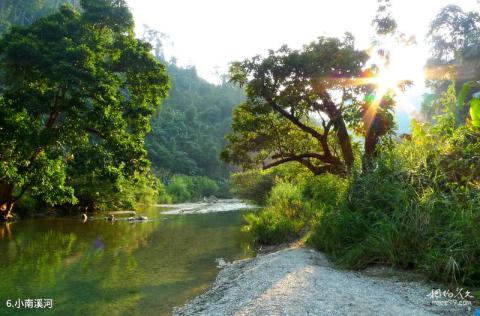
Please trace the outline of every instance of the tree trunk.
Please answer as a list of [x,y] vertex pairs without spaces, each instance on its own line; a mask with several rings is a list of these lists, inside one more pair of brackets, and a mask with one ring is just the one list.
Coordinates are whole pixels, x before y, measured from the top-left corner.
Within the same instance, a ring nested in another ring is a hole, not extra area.
[[337,132],[337,137],[339,141],[347,170],[349,171],[352,169],[354,161],[354,156],[352,148],[351,141],[345,122],[344,122],[343,118],[340,118],[337,123],[334,123],[335,128],[336,126]]
[[4,183],[0,183],[0,221],[9,221],[13,218],[12,214],[14,203],[13,189],[13,185],[8,184]]
[[333,124],[340,145],[343,158],[348,172],[352,169],[354,161],[354,156],[350,136],[348,133],[348,130],[344,120],[342,114],[335,104],[333,103],[329,97],[323,95],[323,99],[325,110]]
[[376,149],[379,139],[378,135],[376,133],[374,128],[370,128],[365,132],[364,147],[364,155],[362,163],[362,166],[363,172],[368,173],[372,168],[373,163],[374,159],[377,155],[377,151]]

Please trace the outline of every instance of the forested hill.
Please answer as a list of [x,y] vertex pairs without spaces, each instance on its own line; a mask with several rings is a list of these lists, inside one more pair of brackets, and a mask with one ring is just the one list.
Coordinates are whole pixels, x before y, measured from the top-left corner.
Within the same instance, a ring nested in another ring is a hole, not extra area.
[[[224,144],[224,137],[230,126],[232,109],[242,101],[243,95],[241,90],[225,82],[220,85],[214,85],[200,78],[193,67],[183,68],[179,67],[174,63],[168,63],[168,72],[171,78],[172,87],[169,98],[164,103],[162,109],[152,118],[152,131],[148,137],[146,143],[150,159],[157,174],[164,179],[174,174],[195,175],[207,176],[216,180],[228,178],[228,171],[226,166],[219,158],[219,153]],[[28,25],[39,18],[55,12],[61,5],[67,3],[79,8],[79,0],[48,0],[42,1],[20,0],[2,0],[0,4],[0,34],[4,33],[11,25]],[[162,63],[166,63],[162,56],[156,56],[161,59]]]
[[4,33],[11,25],[20,25],[25,26],[42,17],[55,12],[61,5],[67,3],[79,8],[79,0],[45,0],[41,1],[27,0],[0,0],[0,34]]
[[[228,196],[228,179],[229,173],[227,165],[219,159],[219,155],[224,145],[224,138],[230,129],[233,108],[243,101],[244,96],[242,90],[226,82],[219,85],[214,85],[199,77],[194,67],[181,68],[174,62],[167,62],[162,52],[162,33],[146,28],[146,35],[143,39],[152,43],[154,56],[163,64],[167,66],[171,84],[169,96],[155,112],[151,118],[151,131],[144,143],[151,163],[151,169],[166,186],[166,192],[162,184],[142,173],[140,177],[146,181],[145,188],[153,188],[149,192],[162,192],[160,202],[178,202],[196,199],[210,195]],[[112,7],[122,9],[127,6],[123,1],[113,2],[98,0],[81,1],[77,0],[45,0],[41,1],[21,0],[1,0],[0,5],[0,36],[12,31],[11,27],[19,25],[27,27],[37,20],[57,12],[63,4],[71,4],[82,13],[101,10],[100,14],[107,14]],[[113,188],[112,183],[104,185],[100,179],[84,181],[91,184],[85,187],[81,175],[85,176],[85,171],[77,175],[71,169],[65,181],[73,187],[80,205],[89,205],[96,209],[124,208],[131,204],[131,199],[126,197],[127,187],[134,186],[136,190],[143,186],[136,182],[139,175],[125,179],[112,201],[98,201],[97,196],[113,197],[112,192],[104,192],[102,188]],[[138,145],[143,146],[143,137]],[[86,163],[81,163],[77,166],[83,167]],[[128,199],[128,203],[118,202]],[[117,183],[122,179],[116,178]]]
[[171,78],[171,88],[168,99],[164,101],[161,110],[156,113],[152,120],[152,132],[148,135],[146,143],[150,159],[155,170],[163,179],[168,178],[174,174],[197,175],[209,177],[216,180],[221,180],[228,177],[228,168],[219,158],[219,154],[224,144],[224,137],[230,129],[233,108],[242,102],[244,95],[242,90],[226,82],[219,85],[214,85],[199,77],[194,67],[181,68],[174,63],[169,63],[168,72]]

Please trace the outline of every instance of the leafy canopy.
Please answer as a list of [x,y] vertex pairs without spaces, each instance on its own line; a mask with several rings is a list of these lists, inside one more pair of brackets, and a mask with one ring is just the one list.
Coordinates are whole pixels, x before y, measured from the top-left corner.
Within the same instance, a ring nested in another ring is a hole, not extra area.
[[256,56],[250,60],[233,63],[231,67],[231,80],[236,83],[245,86],[248,100],[235,110],[232,127],[233,132],[227,136],[228,144],[222,155],[225,160],[249,168],[262,164],[265,169],[287,162],[294,161],[301,163],[316,174],[327,172],[336,173],[344,173],[352,167],[354,159],[352,144],[347,129],[347,121],[353,121],[353,117],[360,114],[359,109],[366,95],[366,86],[355,84],[355,78],[361,77],[368,55],[363,51],[355,50],[353,37],[347,34],[343,40],[332,38],[320,37],[317,42],[304,46],[302,50],[292,50],[285,46],[276,51],[270,51],[267,57]]
[[81,2],[82,14],[68,6],[63,6],[58,13],[42,18],[28,27],[14,27],[0,39],[0,130],[0,204],[13,203],[27,190],[51,204],[76,201],[72,188],[66,184],[67,166],[75,166],[76,174],[88,174],[113,181],[121,176],[130,176],[148,171],[149,165],[143,144],[145,135],[150,129],[149,123],[150,117],[168,93],[169,81],[165,68],[150,53],[151,45],[135,38],[133,18],[123,0],[85,0]]

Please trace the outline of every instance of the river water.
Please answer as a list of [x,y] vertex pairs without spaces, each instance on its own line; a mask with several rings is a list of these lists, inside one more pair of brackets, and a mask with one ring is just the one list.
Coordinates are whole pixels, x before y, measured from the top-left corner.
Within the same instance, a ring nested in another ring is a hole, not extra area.
[[[16,223],[0,224],[0,315],[169,315],[174,306],[180,305],[207,289],[212,283],[218,271],[216,260],[220,258],[230,261],[249,257],[256,254],[250,237],[240,230],[247,207],[231,200],[213,204],[191,204],[170,210],[159,206],[143,212],[150,220],[143,222],[116,221],[112,223],[102,218],[90,219],[85,223],[75,218],[56,218],[24,220]],[[15,307],[25,303],[27,299],[51,299],[54,306],[50,309]],[[12,307],[5,306],[8,299]]]

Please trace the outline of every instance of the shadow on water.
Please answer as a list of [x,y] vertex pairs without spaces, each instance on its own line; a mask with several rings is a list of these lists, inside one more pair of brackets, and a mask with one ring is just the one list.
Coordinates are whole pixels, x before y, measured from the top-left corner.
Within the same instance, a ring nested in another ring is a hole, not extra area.
[[[214,259],[235,260],[255,255],[250,238],[240,231],[245,211],[184,215],[162,215],[156,208],[145,212],[152,221],[134,223],[123,221],[111,223],[101,219],[84,222],[74,219],[62,218],[27,220],[0,226],[0,307],[0,315],[24,315],[28,314],[51,315],[157,315],[169,314],[174,306],[179,305],[208,288],[218,272]],[[5,300],[31,299],[53,299],[53,308],[49,310],[6,308]]]

